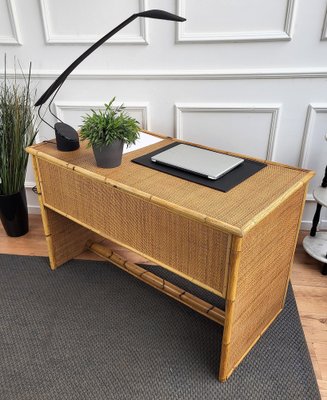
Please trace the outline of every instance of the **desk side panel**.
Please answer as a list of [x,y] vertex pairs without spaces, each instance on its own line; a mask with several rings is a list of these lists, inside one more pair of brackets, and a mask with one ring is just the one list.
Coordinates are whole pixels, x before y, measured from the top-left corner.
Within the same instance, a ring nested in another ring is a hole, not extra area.
[[84,252],[87,248],[87,244],[89,241],[94,242],[104,240],[100,236],[63,216],[45,207],[45,212],[47,217],[49,233],[51,240],[51,245],[49,249],[50,254],[52,255],[50,265],[52,269],[56,269],[59,266]]
[[305,184],[276,208],[264,219],[255,226],[244,236],[239,254],[239,259],[237,275],[234,282],[231,275],[230,284],[234,283],[234,293],[229,300],[229,288],[227,292],[226,313],[226,321],[224,333],[220,373],[220,380],[226,380],[283,308],[284,302],[298,234],[299,224],[301,218],[306,191]]
[[36,182],[37,190],[45,236],[46,238],[49,256],[49,260],[51,269],[55,269],[59,266],[82,253],[86,249],[88,240],[94,241],[99,240],[99,236],[93,232],[53,211],[44,206],[42,192],[42,183],[40,177],[39,165],[37,157],[33,155],[32,159]]
[[224,297],[225,293],[230,241],[230,235],[206,224],[183,216],[173,212],[148,200],[127,193],[107,183],[95,180],[70,169],[54,164],[46,160],[39,159],[39,166],[42,185],[44,203],[53,209],[95,231],[103,236],[127,247],[145,256],[163,266],[207,289]]

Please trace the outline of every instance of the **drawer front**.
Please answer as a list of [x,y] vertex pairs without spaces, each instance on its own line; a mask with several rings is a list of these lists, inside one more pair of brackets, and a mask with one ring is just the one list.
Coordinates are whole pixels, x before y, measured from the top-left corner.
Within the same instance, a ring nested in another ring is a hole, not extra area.
[[67,168],[59,166],[44,160],[38,159],[44,204],[49,206],[75,219],[90,228],[98,231],[105,237],[124,245],[146,256],[167,268],[224,297],[226,285],[230,246],[230,235],[199,222],[180,215],[139,197],[129,194],[103,182],[87,177]]

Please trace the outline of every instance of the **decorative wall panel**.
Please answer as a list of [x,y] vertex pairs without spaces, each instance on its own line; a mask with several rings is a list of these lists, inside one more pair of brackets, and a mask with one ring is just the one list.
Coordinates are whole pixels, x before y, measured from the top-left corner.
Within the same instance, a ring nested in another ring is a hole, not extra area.
[[22,44],[21,36],[19,28],[18,23],[16,8],[15,1],[13,0],[0,0],[0,44],[4,44],[13,45]]
[[295,5],[295,0],[275,0],[272,2],[264,2],[261,0],[248,0],[244,1],[234,0],[207,0],[199,6],[199,2],[195,0],[178,0],[178,9],[179,13],[187,18],[187,23],[178,25],[177,42],[227,42],[250,41],[267,41],[290,40],[292,35]]
[[[129,0],[123,4],[117,0],[110,2],[110,6],[108,9],[108,2],[104,0],[96,0],[81,3],[79,0],[58,0],[54,1],[46,0],[39,0],[42,14],[42,19],[46,42],[50,44],[57,44],[61,43],[70,44],[76,44],[93,43],[112,29],[117,25],[134,13],[142,11],[146,8],[146,0]],[[145,19],[141,18],[133,22],[112,38],[106,43],[143,44],[147,44],[147,23]]]
[[264,159],[272,160],[274,156],[275,145],[275,141],[280,105],[266,105],[258,104],[254,105],[218,104],[176,104],[176,134],[178,138],[194,142],[199,142],[213,147],[217,146],[222,149],[239,153],[246,154]]

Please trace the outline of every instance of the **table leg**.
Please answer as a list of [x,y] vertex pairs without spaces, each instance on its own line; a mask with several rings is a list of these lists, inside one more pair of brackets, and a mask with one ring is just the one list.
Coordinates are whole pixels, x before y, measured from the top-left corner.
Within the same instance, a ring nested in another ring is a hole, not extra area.
[[324,263],[321,271],[322,275],[327,275],[327,265],[325,262],[325,265]]
[[[317,203],[315,214],[314,214],[312,227],[310,232],[310,236],[314,237],[316,235],[317,227],[319,223],[320,218],[320,214],[322,206],[321,204]],[[326,165],[324,177],[321,184],[321,187],[326,188],[327,186],[327,167]]]
[[321,204],[317,203],[316,210],[313,219],[312,227],[310,231],[310,236],[314,237],[316,234],[318,224],[320,219],[320,215],[322,206]]

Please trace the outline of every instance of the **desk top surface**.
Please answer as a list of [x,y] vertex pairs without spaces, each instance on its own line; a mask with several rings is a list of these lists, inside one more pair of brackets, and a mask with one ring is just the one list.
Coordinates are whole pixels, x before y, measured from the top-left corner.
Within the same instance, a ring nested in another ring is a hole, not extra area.
[[78,172],[114,185],[123,190],[140,196],[160,205],[204,221],[209,224],[217,226],[237,235],[241,236],[292,193],[302,186],[306,184],[313,175],[311,171],[304,170],[275,163],[266,162],[269,165],[226,193],[222,192],[163,173],[131,162],[132,159],[170,144],[175,139],[165,138],[159,142],[131,152],[124,155],[121,166],[113,169],[103,169],[96,166],[92,148],[87,149],[85,143],[81,142],[81,149],[71,152],[59,152],[52,143],[41,143],[27,149],[28,152],[42,158],[46,158],[50,161],[65,166]]

